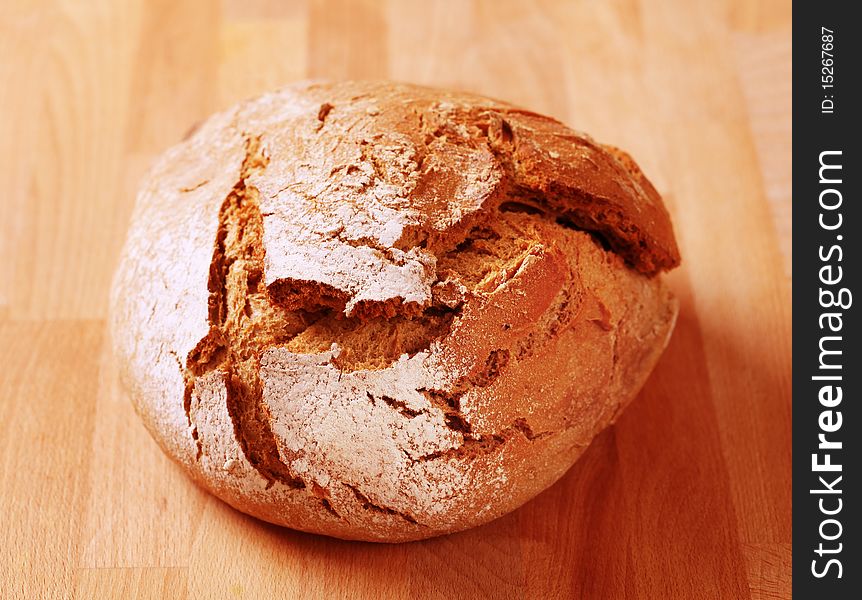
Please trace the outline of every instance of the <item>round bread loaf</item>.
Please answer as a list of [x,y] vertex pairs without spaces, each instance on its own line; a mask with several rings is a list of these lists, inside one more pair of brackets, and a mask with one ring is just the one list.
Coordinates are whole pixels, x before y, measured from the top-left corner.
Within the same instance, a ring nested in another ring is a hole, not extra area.
[[111,335],[123,378],[140,416],[157,442],[196,482],[237,509],[273,523],[347,539],[395,542],[420,539],[477,526],[515,509],[558,479],[639,390],[664,348],[674,324],[678,305],[658,275],[680,262],[670,220],[659,195],[628,156],[544,116],[476,95],[382,82],[303,83],[248,101],[211,118],[159,160],[142,185],[112,290]]

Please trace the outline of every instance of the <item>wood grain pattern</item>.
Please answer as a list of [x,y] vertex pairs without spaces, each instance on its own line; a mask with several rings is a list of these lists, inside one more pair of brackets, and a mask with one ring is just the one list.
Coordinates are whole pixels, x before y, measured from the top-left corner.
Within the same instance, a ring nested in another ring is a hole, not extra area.
[[[0,515],[0,597],[55,598],[790,598],[790,360],[790,0],[686,2],[682,0],[543,1],[455,0],[422,1],[110,0],[86,3],[12,0],[0,7],[0,357]],[[240,514],[194,487],[159,451],[140,425],[119,385],[106,341],[107,288],[130,214],[136,183],[153,158],[211,112],[289,81],[308,77],[390,78],[466,89],[529,106],[632,152],[667,200],[673,215],[685,264],[669,278],[683,305],[669,349],[640,396],[561,481],[525,507],[485,527],[426,542],[397,546],[341,542],[273,527]]]

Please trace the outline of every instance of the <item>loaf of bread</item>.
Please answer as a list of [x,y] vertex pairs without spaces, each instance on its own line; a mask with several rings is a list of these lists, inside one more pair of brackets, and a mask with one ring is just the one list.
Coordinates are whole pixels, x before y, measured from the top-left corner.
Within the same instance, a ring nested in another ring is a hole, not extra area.
[[486,523],[518,507],[557,480],[638,392],[666,345],[678,305],[658,274],[680,263],[670,219],[659,195],[628,155],[539,114],[480,96],[384,82],[301,83],[244,103],[210,118],[159,160],[142,185],[112,289],[111,331],[123,380],[144,423],[158,443],[198,484],[241,511],[283,526],[349,539],[394,542],[426,538]]

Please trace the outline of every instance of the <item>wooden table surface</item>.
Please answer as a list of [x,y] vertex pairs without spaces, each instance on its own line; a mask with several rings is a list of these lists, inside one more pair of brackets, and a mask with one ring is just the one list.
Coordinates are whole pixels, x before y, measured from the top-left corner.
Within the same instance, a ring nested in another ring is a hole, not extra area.
[[[651,598],[789,598],[791,542],[790,233],[790,2],[647,0],[305,2],[132,0],[3,0],[0,10],[0,509],[0,598]],[[667,353],[637,400],[559,483],[516,512],[482,528],[426,542],[395,546],[342,542],[274,527],[244,516],[194,487],[149,438],[118,384],[104,329],[110,277],[124,236],[137,183],[151,161],[201,118],[240,99],[304,77],[395,79],[474,90],[545,112],[633,153],[663,195],[673,215],[685,265],[669,276],[683,309]]]

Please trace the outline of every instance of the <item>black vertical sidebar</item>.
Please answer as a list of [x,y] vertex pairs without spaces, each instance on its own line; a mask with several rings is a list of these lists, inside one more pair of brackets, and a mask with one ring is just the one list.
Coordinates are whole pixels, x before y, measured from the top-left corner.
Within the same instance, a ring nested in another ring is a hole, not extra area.
[[858,248],[862,230],[860,148],[862,141],[856,113],[862,109],[858,80],[862,66],[862,23],[850,15],[859,6],[852,2],[822,1],[818,2],[793,2],[793,447],[793,589],[795,598],[849,599],[862,597],[862,533],[859,528],[862,439],[860,327],[862,292],[858,285],[862,259]]

